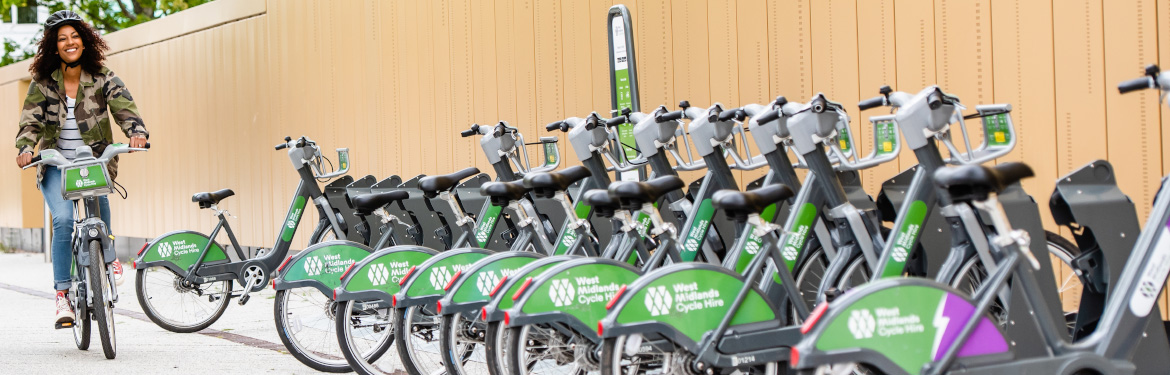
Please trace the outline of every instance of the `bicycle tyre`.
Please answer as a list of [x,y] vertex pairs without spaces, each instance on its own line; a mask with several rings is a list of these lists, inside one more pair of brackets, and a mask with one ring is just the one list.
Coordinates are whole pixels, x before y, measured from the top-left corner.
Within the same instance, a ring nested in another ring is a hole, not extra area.
[[[219,300],[219,304],[212,309],[210,315],[191,324],[178,324],[175,319],[168,318],[150,302],[153,298],[147,289],[147,275],[152,272],[167,272],[174,276],[177,283],[179,276],[165,267],[157,266],[137,270],[135,285],[138,303],[147,317],[158,326],[172,332],[181,333],[193,333],[205,329],[217,321],[224,313],[228,305],[232,284],[231,280],[206,284],[210,288],[216,284],[220,284],[220,290],[226,294]],[[198,285],[194,288],[199,288],[204,285]],[[201,294],[196,298],[203,298]]]
[[[395,342],[393,318],[387,316],[387,323],[384,329],[391,331],[386,333],[386,339],[365,359],[359,359],[353,344],[355,340],[351,324],[345,324],[353,318],[354,304],[362,301],[347,301],[337,304],[338,314],[334,323],[339,346],[347,362],[354,371],[362,375],[369,375],[378,374],[377,367],[374,363],[384,355]],[[386,315],[394,313],[392,309]]]
[[113,309],[112,304],[106,301],[106,294],[110,285],[110,280],[105,273],[105,262],[101,242],[97,240],[89,241],[89,257],[91,265],[87,267],[90,287],[87,292],[92,294],[94,321],[97,325],[104,355],[108,359],[114,359],[116,355],[116,344]]
[[[487,366],[485,345],[486,333],[486,325],[465,319],[463,314],[445,315],[440,325],[440,351],[445,359],[444,363],[448,375],[488,375],[490,371]],[[481,370],[468,368],[469,362],[473,361],[478,354],[484,356]],[[472,337],[468,338],[465,334],[470,331],[463,328],[464,324],[476,325],[484,330],[477,332],[470,330]],[[483,338],[474,337],[483,334]]]
[[[274,306],[275,323],[278,335],[284,345],[291,355],[299,361],[309,367],[322,372],[343,373],[353,371],[343,356],[330,360],[320,357],[321,353],[311,356],[307,353],[314,352],[303,348],[299,345],[299,341],[292,337],[292,329],[290,321],[286,318],[290,315],[288,304],[289,295],[297,289],[277,291]],[[335,322],[330,322],[327,330],[335,330]],[[336,318],[336,312],[328,313],[331,320]]]
[[[89,311],[87,306],[83,302],[86,297],[75,291],[75,301],[74,306],[75,315],[74,324],[72,328],[74,335],[76,345],[79,350],[88,350],[91,342],[91,331],[92,325],[89,318]],[[81,288],[82,283],[77,283],[75,288]]]
[[[425,306],[412,306],[410,307],[396,309],[394,317],[394,326],[398,328],[394,332],[397,349],[402,364],[409,375],[428,375],[445,371],[445,366],[442,362],[441,350],[434,353],[440,363],[435,364],[433,359],[419,355],[424,351],[416,350],[414,342],[416,332],[412,328],[419,318],[437,319],[441,317],[429,313]],[[431,331],[430,337],[434,337],[438,333],[437,324],[427,324],[423,322],[422,326]],[[432,340],[427,343],[433,342],[442,340]]]
[[490,375],[508,375],[507,361],[508,349],[506,345],[509,336],[507,327],[501,321],[489,322],[485,340],[485,345],[486,359]]

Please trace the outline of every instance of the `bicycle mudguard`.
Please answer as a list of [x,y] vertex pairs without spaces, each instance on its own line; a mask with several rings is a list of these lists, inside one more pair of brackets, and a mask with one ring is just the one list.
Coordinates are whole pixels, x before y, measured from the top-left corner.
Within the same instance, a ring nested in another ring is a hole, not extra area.
[[[638,279],[616,295],[608,312],[598,323],[598,330],[602,338],[610,338],[638,333],[657,333],[684,347],[694,347],[707,332],[715,329],[731,308],[737,295],[745,284],[741,276],[728,269],[710,264],[685,263],[672,265],[655,270]],[[763,322],[776,321],[779,310],[763,297],[763,293],[753,285],[748,295],[731,321],[731,326]]]
[[517,327],[529,324],[556,322],[565,324],[582,334],[596,336],[596,322],[605,316],[607,305],[621,288],[634,282],[642,274],[639,270],[625,263],[603,258],[585,258],[560,263],[536,277],[530,285],[520,291],[520,296],[516,301],[514,306],[506,311],[508,317],[504,323],[510,327]]
[[[901,278],[875,281],[852,290],[828,305],[821,318],[817,320],[815,312],[810,318],[814,325],[793,351],[794,368],[811,368],[832,363],[861,362],[871,365],[888,374],[917,374],[928,363],[941,359],[952,345],[975,309],[975,303],[951,287],[927,279],[914,278]],[[1013,357],[1005,335],[988,317],[983,316],[973,332],[958,354],[961,363],[1005,360]]]
[[437,302],[437,311],[443,315],[449,315],[461,313],[474,312],[485,305],[490,301],[492,291],[501,281],[514,274],[527,264],[542,258],[543,254],[531,252],[499,252],[491,255],[476,262],[455,277],[451,287],[447,289],[445,295]]
[[480,248],[464,248],[444,251],[419,264],[414,271],[409,273],[400,281],[401,287],[398,293],[393,295],[393,307],[400,308],[421,305],[437,301],[441,298],[452,284],[453,280],[475,263],[491,255],[492,251]]
[[538,259],[530,262],[518,270],[512,275],[501,279],[500,283],[495,286],[490,294],[491,300],[480,309],[480,318],[485,322],[503,321],[505,316],[504,311],[511,308],[516,300],[512,297],[518,298],[517,292],[527,283],[531,283],[533,278],[542,274],[556,265],[566,261],[583,258],[579,256],[557,256]]
[[222,246],[211,240],[204,234],[188,230],[181,230],[164,234],[148,242],[144,249],[138,254],[134,264],[135,269],[144,269],[149,267],[160,266],[166,267],[180,276],[186,276],[190,267],[197,262],[203,249],[211,242],[207,255],[204,261],[204,265],[224,263],[229,260]]
[[377,251],[353,265],[341,275],[339,286],[332,291],[334,301],[340,302],[352,300],[381,300],[388,304],[393,304],[393,297],[400,289],[402,279],[415,271],[416,267],[432,257],[439,253],[434,250],[425,247],[413,245],[404,245],[385,248]]
[[368,256],[375,251],[364,245],[350,241],[331,241],[313,245],[295,255],[289,256],[276,271],[276,275],[273,279],[274,290],[284,290],[303,287],[312,287],[317,289],[328,296],[332,295],[332,291],[340,285],[341,275],[352,265]]

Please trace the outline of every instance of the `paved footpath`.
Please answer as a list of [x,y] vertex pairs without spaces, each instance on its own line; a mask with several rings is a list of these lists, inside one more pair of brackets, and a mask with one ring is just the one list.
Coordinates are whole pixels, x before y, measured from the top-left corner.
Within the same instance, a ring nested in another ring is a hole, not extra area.
[[120,300],[116,308],[117,356],[116,360],[106,360],[102,353],[99,335],[94,327],[90,351],[76,350],[71,330],[53,330],[54,305],[51,290],[51,268],[41,254],[17,253],[0,255],[0,354],[0,374],[61,374],[65,373],[150,374],[258,374],[307,374],[320,373],[303,365],[288,353],[277,336],[273,319],[274,292],[269,288],[253,296],[246,306],[238,306],[233,299],[223,317],[208,329],[199,333],[177,334],[158,327],[143,314],[134,293],[133,271],[127,263],[127,279],[119,289]]

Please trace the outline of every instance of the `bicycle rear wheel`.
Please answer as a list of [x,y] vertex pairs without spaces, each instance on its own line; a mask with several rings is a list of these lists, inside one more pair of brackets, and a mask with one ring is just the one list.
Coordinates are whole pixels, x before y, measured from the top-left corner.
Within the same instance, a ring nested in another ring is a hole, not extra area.
[[155,324],[169,331],[180,333],[189,333],[203,330],[219,319],[227,308],[233,281],[228,280],[203,284],[191,285],[186,284],[181,276],[161,265],[137,270],[135,287],[138,301],[144,312]]
[[113,304],[106,299],[112,292],[109,278],[106,273],[105,261],[101,242],[97,240],[89,241],[89,253],[90,265],[87,267],[90,287],[88,291],[92,296],[94,320],[97,326],[105,357],[113,360],[116,356],[116,346]]
[[490,375],[487,362],[486,341],[487,324],[474,318],[474,313],[468,314],[456,314],[444,316],[440,327],[440,349],[444,356],[444,364],[449,375]]
[[[339,348],[353,370],[360,374],[366,375],[373,374],[393,373],[398,370],[396,366],[388,371],[380,367],[378,362],[395,342],[394,328],[392,314],[395,310],[375,301],[345,301],[337,304],[337,318],[334,322]],[[386,360],[393,361],[393,357]]]
[[74,335],[76,347],[80,350],[88,350],[90,346],[91,336],[91,323],[89,317],[89,307],[85,304],[84,283],[75,283],[74,290],[72,294],[71,301],[74,305],[75,317],[72,329]]
[[335,334],[336,303],[330,298],[314,288],[304,287],[277,291],[274,309],[275,321],[278,335],[285,346],[293,356],[304,364],[319,371],[339,373],[352,371],[338,345]]

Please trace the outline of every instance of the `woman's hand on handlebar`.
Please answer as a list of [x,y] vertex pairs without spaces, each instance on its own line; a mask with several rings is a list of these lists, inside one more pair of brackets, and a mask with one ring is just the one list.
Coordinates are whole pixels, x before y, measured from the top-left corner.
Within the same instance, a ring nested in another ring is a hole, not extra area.
[[19,154],[16,158],[16,162],[19,168],[23,168],[32,163],[33,154],[30,152],[24,152]]
[[[129,148],[146,148],[147,141],[145,137],[141,135],[135,135],[130,138]],[[133,152],[135,151],[130,151]]]

